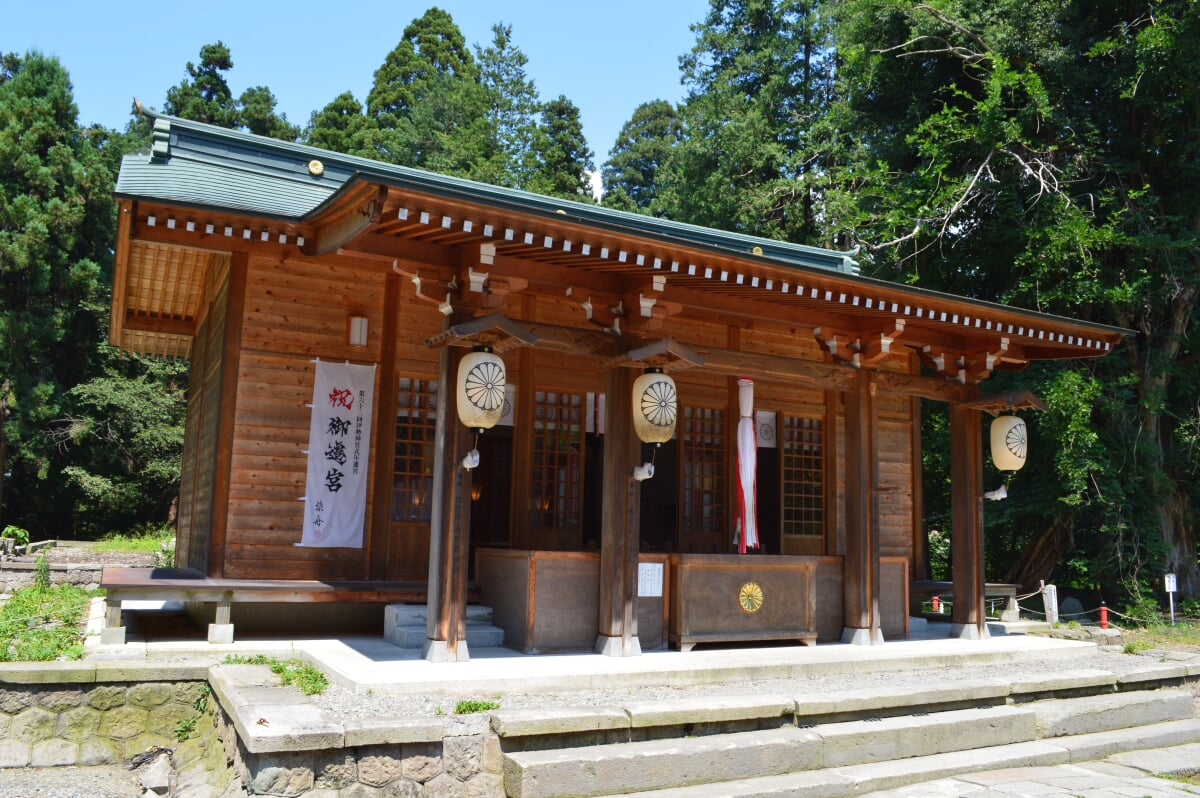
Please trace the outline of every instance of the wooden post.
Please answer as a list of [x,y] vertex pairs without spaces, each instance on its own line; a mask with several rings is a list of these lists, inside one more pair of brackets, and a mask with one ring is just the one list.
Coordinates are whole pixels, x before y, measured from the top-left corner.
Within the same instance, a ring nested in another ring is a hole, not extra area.
[[369,523],[364,542],[366,556],[364,567],[365,579],[384,580],[394,577],[388,570],[391,559],[389,547],[392,543],[389,533],[393,499],[393,454],[395,450],[398,401],[396,362],[397,342],[397,324],[401,295],[401,276],[395,272],[386,276],[376,409],[374,420],[373,503],[369,511]]
[[458,366],[465,352],[461,347],[444,346],[439,353],[438,394],[431,514],[429,572],[427,602],[427,638],[423,653],[425,660],[437,662],[464,662],[469,660],[465,631],[469,545],[470,472],[462,467],[462,460],[472,447],[472,434],[458,420],[454,390]]
[[633,468],[639,464],[641,445],[633,426],[631,392],[638,373],[634,368],[616,367],[608,371],[606,387],[605,431],[599,597],[599,626],[595,652],[611,656],[635,656],[641,653],[637,629],[637,597],[640,538],[640,483],[633,479]]
[[968,408],[959,402],[951,402],[949,407],[951,450],[951,544],[953,595],[951,638],[980,639],[989,637],[983,605],[985,588],[984,575],[982,468],[983,453],[980,411]]
[[875,396],[876,385],[870,372],[858,371],[854,390],[845,393],[846,546],[844,582],[844,628],[841,641],[856,644],[877,644],[883,642],[878,602],[880,581],[879,562],[880,549],[877,499],[878,463]]
[[515,400],[510,515],[510,546],[515,549],[528,550],[533,547],[533,538],[530,526],[531,481],[533,468],[533,448],[535,413],[534,351],[532,347],[521,347],[515,354],[518,371]]
[[249,256],[242,252],[236,252],[231,257],[221,358],[220,394],[215,445],[216,448],[210,512],[211,524],[209,543],[207,575],[216,578],[223,578],[226,561],[226,536],[229,518],[236,407],[240,367],[241,345],[244,323]]

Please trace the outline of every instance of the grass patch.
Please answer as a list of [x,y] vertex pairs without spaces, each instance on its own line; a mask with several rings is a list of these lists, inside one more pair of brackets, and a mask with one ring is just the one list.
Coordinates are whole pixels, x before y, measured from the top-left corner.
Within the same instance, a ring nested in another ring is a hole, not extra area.
[[59,659],[80,659],[83,653],[83,621],[91,598],[102,591],[89,591],[74,585],[64,584],[44,587],[18,589],[0,610],[0,661],[51,661]]
[[267,665],[280,679],[282,685],[294,685],[305,695],[321,694],[328,688],[329,682],[324,673],[314,666],[295,658],[283,660],[259,654],[249,656],[227,655],[224,662],[228,664],[242,664]]
[[153,530],[138,534],[110,534],[92,544],[92,548],[97,551],[147,553],[157,554],[167,547],[173,548],[175,535],[171,530]]
[[495,701],[476,699],[465,699],[457,702],[453,713],[457,715],[469,714],[488,711],[500,708],[500,703]]
[[1200,769],[1193,771],[1182,771],[1170,773],[1160,773],[1157,777],[1191,785],[1200,785]]
[[1126,640],[1140,646],[1142,651],[1149,648],[1160,649],[1200,651],[1200,623],[1191,621],[1179,622],[1173,626],[1169,624],[1152,624],[1144,627],[1122,628],[1122,635]]
[[186,742],[194,732],[199,721],[204,715],[208,708],[210,689],[209,684],[205,683],[197,686],[192,704],[194,712],[192,716],[181,720],[175,725],[174,732],[177,742]]

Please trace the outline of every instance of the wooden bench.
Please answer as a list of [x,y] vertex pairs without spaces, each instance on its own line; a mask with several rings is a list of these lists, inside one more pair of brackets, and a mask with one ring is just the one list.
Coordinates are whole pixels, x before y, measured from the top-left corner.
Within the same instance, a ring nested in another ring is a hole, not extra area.
[[192,569],[108,567],[103,570],[100,585],[106,592],[107,611],[101,637],[101,644],[124,644],[125,628],[122,623],[122,602],[128,600],[177,601],[216,604],[215,620],[208,628],[208,642],[213,643],[229,643],[233,641],[232,604],[240,602],[275,603],[400,603],[423,604],[428,600],[425,583],[372,582],[367,581],[267,580],[218,579],[208,577]]
[[[929,580],[910,582],[909,599],[909,613],[916,617],[922,617],[924,602],[936,596],[940,598],[953,598],[953,583],[949,581]],[[1002,583],[985,583],[984,598],[1000,598],[1006,600],[1006,606],[1000,620],[1010,620],[1005,617],[1008,613],[1013,613],[1011,620],[1017,620],[1016,595],[1021,586],[1016,584]]]

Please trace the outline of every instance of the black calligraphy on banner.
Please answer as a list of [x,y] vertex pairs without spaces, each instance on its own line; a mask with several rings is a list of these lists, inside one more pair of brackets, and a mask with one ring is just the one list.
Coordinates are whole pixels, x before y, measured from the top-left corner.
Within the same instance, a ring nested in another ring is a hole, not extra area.
[[366,484],[375,371],[375,366],[317,361],[313,393],[313,412],[310,425],[305,524],[300,546],[340,546],[361,548],[365,517]]

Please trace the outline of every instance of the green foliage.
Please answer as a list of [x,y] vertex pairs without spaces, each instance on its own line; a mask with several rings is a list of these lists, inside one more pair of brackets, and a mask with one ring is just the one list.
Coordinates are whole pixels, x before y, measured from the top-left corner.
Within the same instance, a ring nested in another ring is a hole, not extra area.
[[5,538],[14,540],[16,545],[21,546],[29,545],[30,537],[28,530],[14,525],[6,525],[0,534],[0,538]]
[[834,56],[828,15],[819,2],[802,0],[712,0],[706,20],[693,26],[697,45],[680,59],[683,81],[689,92],[679,112],[685,136],[669,157],[659,194],[670,217],[712,227],[804,243],[818,243],[835,239],[842,222],[819,208],[819,199],[837,178],[837,140],[823,116],[832,92]]
[[940,581],[947,581],[951,579],[950,566],[950,534],[948,530],[930,529],[928,535],[928,555],[931,571],[931,578]]
[[63,488],[68,491],[81,518],[76,528],[86,537],[98,537],[112,530],[130,529],[139,525],[162,524],[178,491],[186,405],[186,375],[183,364],[145,362],[129,360],[68,391],[65,414],[49,424],[48,436],[63,459],[61,467]]
[[683,136],[682,126],[674,107],[664,99],[638,105],[630,120],[624,124],[602,170],[604,189],[603,201],[606,206],[657,215],[665,211],[660,196],[660,172]]
[[449,13],[432,7],[405,28],[401,40],[375,72],[373,85],[367,97],[367,115],[375,125],[369,139],[374,158],[393,163],[419,167],[446,174],[468,176],[476,164],[486,160],[489,142],[485,92],[479,81],[479,70],[462,34]]
[[496,701],[476,699],[465,699],[457,702],[454,709],[454,714],[458,715],[469,714],[488,711],[500,708],[500,702]]
[[41,590],[48,590],[51,586],[50,570],[48,561],[44,554],[39,554],[35,562],[35,569],[34,588]]
[[528,186],[529,190],[546,195],[582,201],[591,199],[590,172],[594,171],[593,155],[584,137],[578,108],[566,96],[561,95],[542,106],[542,119],[535,142],[538,164]]
[[192,705],[194,714],[179,721],[173,729],[177,742],[183,742],[188,740],[207,711],[211,689],[207,683],[197,685]]
[[1151,649],[1151,645],[1144,641],[1131,641],[1124,644],[1122,648],[1123,653],[1128,654],[1137,654],[1142,651]]
[[267,665],[273,673],[279,677],[282,685],[294,685],[306,695],[322,694],[330,685],[324,673],[314,666],[296,658],[283,660],[265,655],[257,655],[227,655],[224,662],[228,664],[242,664]]
[[492,26],[493,42],[486,48],[476,45],[475,50],[479,71],[479,82],[484,94],[488,141],[484,159],[472,168],[471,177],[488,183],[516,188],[527,188],[537,165],[535,146],[538,128],[539,97],[533,81],[528,78],[525,68],[529,58],[513,43],[511,25],[496,24]]
[[1052,406],[1031,424],[1031,440],[1047,453],[1016,477],[1004,507],[988,507],[988,555],[991,568],[1012,564],[1025,580],[1052,577],[1037,552],[1070,555],[1076,572],[1111,596],[1137,596],[1148,574],[1174,569],[1186,594],[1200,589],[1192,515],[1200,494],[1196,479],[1197,380],[1191,307],[1200,296],[1200,196],[1193,190],[1200,166],[1199,88],[1189,74],[1200,53],[1200,18],[1194,4],[1180,0],[1157,3],[1152,16],[1138,3],[1061,3],[1050,0],[916,4],[893,0],[849,0],[834,5],[839,63],[837,95],[827,117],[855,146],[843,147],[849,179],[823,197],[854,218],[868,273],[937,289],[1135,329],[1118,354],[1082,365],[1066,363],[1032,367],[1020,381],[993,379],[995,385],[1032,388]]
[[348,91],[339,95],[320,110],[313,112],[304,133],[305,142],[313,146],[362,157],[373,157],[372,140],[378,137],[378,126],[374,119],[364,115],[362,104]]
[[34,587],[17,590],[0,609],[0,661],[49,661],[59,659],[78,659],[82,654],[83,631],[82,626],[90,599],[99,592],[89,592],[75,585],[64,584],[44,587]]
[[1123,607],[1123,614],[1132,622],[1144,626],[1162,623],[1161,611],[1158,602],[1151,596],[1139,594],[1134,594],[1129,602]]
[[107,312],[102,310],[105,277],[110,267],[115,214],[111,195],[113,179],[99,151],[79,127],[68,74],[57,59],[32,52],[23,57],[5,56],[0,90],[0,297],[0,433],[0,496],[7,519],[40,535],[45,525],[37,519],[55,501],[40,483],[51,476],[52,447],[42,434],[45,424],[60,413],[67,388],[87,377],[92,368],[88,357],[94,342],[101,339]]
[[133,528],[128,534],[118,533],[110,533],[92,545],[93,549],[97,551],[156,553],[162,550],[165,545],[174,543],[175,531],[170,525],[148,524]]
[[224,75],[234,67],[231,51],[221,40],[201,47],[199,64],[187,63],[185,69],[187,77],[179,84],[168,90],[163,112],[175,116],[228,128],[234,128],[287,141],[295,141],[300,135],[299,128],[289,123],[285,114],[276,113],[277,100],[267,86],[248,87],[236,100]]

